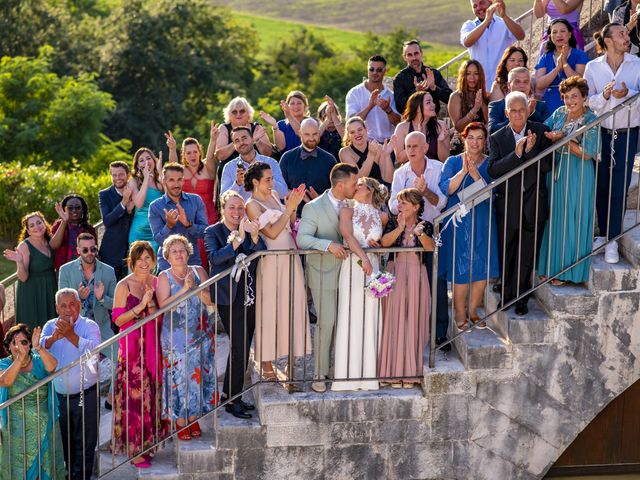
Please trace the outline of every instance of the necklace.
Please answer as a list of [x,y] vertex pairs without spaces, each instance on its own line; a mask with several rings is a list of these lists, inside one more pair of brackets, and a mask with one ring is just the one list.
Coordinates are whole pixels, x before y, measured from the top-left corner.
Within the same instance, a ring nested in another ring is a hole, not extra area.
[[173,275],[177,278],[184,281],[186,278],[189,272],[189,269],[187,268],[186,272],[183,277],[177,273],[174,268],[171,268]]

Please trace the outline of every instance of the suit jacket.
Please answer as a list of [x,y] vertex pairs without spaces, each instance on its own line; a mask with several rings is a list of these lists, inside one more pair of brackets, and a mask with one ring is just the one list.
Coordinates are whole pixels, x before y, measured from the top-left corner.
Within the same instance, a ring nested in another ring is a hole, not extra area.
[[[257,251],[266,250],[266,245],[261,237],[255,245],[248,234],[236,251],[227,241],[231,232],[222,221],[206,228],[204,232],[204,240],[205,250],[209,261],[211,277],[229,268],[233,267],[237,256],[242,253],[248,256]],[[211,285],[210,290],[212,300],[220,305],[229,305],[236,300],[238,293],[238,285],[244,285],[244,281],[238,282],[233,279],[225,278]],[[248,268],[253,280],[253,287],[255,292],[256,284],[256,275],[257,261],[253,261]],[[244,295],[240,295],[238,301],[244,301]]]
[[129,246],[128,237],[132,218],[132,214],[128,212],[121,204],[122,197],[117,192],[114,186],[112,186],[99,192],[99,204],[105,229],[100,248],[99,255],[101,259],[111,265],[119,265],[127,255]]
[[[505,108],[505,99],[502,99],[489,103],[489,117],[488,124],[489,134],[492,134],[496,132],[501,128],[507,125],[509,121],[506,115]],[[533,114],[529,117],[529,121],[532,121],[542,123],[554,112],[548,112],[546,102],[540,100],[536,102],[536,106]]]
[[[520,206],[522,197],[522,224],[532,226],[536,223],[545,221],[548,217],[548,198],[545,174],[551,170],[552,154],[545,156],[541,161],[538,175],[538,167],[535,163],[524,171],[524,182],[521,172],[496,188],[495,200],[497,207],[507,206],[506,218],[507,228],[519,228],[520,222]],[[488,162],[488,174],[496,180],[536,156],[551,145],[551,141],[544,136],[544,132],[549,131],[548,126],[528,120],[525,131],[530,130],[536,134],[536,143],[530,152],[523,152],[522,158],[518,158],[515,152],[515,139],[509,124],[490,136],[490,154]],[[504,198],[507,192],[508,185],[508,198]]]
[[[298,246],[302,249],[313,249],[326,252],[330,243],[334,242],[342,244],[343,240],[339,230],[339,220],[334,207],[329,196],[329,189],[321,195],[304,206],[296,239]],[[342,262],[329,253],[320,255],[309,255],[306,260],[307,265],[309,286],[316,289],[337,289],[340,269]]]
[[[115,288],[117,283],[114,269],[110,266],[96,259],[95,265],[94,278],[94,285],[99,282],[103,283],[105,287],[103,298],[100,302],[94,298],[93,307],[93,320],[97,323],[100,328],[101,335],[103,340],[111,338],[114,334],[111,328],[111,311],[113,307],[113,299]],[[79,285],[84,279],[81,263],[81,258],[76,259],[61,266],[59,273],[59,288],[72,288],[77,290]],[[79,315],[86,316],[86,311],[84,305]]]

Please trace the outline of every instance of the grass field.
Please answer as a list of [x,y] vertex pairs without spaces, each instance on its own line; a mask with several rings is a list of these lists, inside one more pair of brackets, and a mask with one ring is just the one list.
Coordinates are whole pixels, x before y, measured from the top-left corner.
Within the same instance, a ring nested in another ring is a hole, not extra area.
[[[225,5],[231,8],[255,15],[325,26],[342,31],[384,33],[388,32],[399,26],[409,29],[417,29],[423,41],[458,46],[460,25],[467,19],[472,18],[472,12],[468,0],[351,0],[347,2],[336,0],[271,0],[267,2],[260,0],[213,0],[214,4]],[[508,0],[507,5],[507,13],[514,18],[531,8],[533,2],[529,0]]]
[[0,256],[0,279],[3,279],[16,272],[16,266],[15,262],[8,261],[4,257]]

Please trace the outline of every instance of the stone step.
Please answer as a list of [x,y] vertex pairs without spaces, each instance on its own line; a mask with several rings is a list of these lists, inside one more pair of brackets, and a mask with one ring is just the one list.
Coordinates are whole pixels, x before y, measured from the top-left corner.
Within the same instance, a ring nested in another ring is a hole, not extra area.
[[493,330],[489,326],[485,329],[475,329],[458,336],[453,342],[463,364],[466,369],[503,369],[512,367],[511,347],[501,334]]
[[597,315],[599,299],[590,289],[582,285],[574,285],[570,284],[559,286],[553,286],[549,283],[538,288],[535,292],[535,297],[545,310],[554,314],[567,314],[579,316],[590,316]]
[[590,274],[588,283],[590,291],[594,294],[602,292],[608,292],[629,291],[636,290],[640,273],[640,269],[629,262],[625,257],[621,255],[620,262],[616,264],[610,264],[605,262],[603,253],[592,257],[591,262]]
[[[635,228],[623,236],[619,241],[619,250],[622,256],[636,268],[640,268],[640,228]],[[624,229],[626,230],[636,225],[636,210],[628,210],[625,215],[624,224]],[[638,221],[640,221],[640,212],[637,216]]]

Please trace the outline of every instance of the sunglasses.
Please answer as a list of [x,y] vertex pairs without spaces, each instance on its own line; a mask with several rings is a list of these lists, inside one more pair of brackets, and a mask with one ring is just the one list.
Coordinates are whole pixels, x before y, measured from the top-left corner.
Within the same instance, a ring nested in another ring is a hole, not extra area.
[[21,339],[23,340],[15,340],[14,343],[16,346],[18,343],[23,346],[28,346],[29,344],[29,340],[25,339]]
[[382,73],[384,70],[384,68],[382,67],[369,67],[368,70],[370,72]]
[[91,246],[93,247],[82,247],[80,250],[82,254],[86,254],[90,252],[92,253],[96,253],[98,252],[98,248],[95,246]]
[[231,111],[232,115],[244,115],[246,113],[246,109],[240,109],[238,110],[233,110]]

